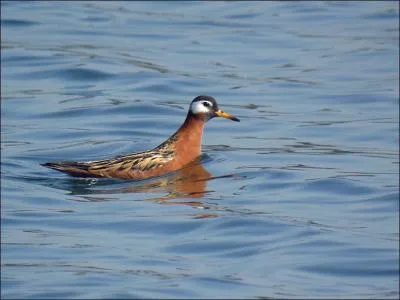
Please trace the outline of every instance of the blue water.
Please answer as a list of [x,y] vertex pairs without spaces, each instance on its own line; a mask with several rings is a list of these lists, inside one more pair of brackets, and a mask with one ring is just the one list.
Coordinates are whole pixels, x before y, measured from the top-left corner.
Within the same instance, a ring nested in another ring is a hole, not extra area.
[[[1,1],[1,298],[392,298],[399,298],[399,2],[240,2],[31,2]],[[241,123],[215,118],[206,125],[201,161],[174,174],[139,182],[79,179],[42,167],[41,163],[61,160],[86,161],[153,148],[170,136],[183,122],[191,100],[200,93],[214,96],[222,109],[239,117]]]

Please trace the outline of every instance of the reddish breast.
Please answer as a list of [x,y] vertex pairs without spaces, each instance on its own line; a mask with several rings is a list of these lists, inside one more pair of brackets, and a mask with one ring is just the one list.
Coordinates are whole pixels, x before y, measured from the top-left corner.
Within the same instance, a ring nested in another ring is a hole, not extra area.
[[201,152],[201,142],[205,123],[202,119],[193,117],[188,117],[177,132],[177,139],[174,146],[175,151],[174,159],[165,165],[148,171],[143,171],[133,170],[130,172],[119,172],[116,170],[107,174],[103,174],[107,177],[116,177],[124,179],[129,179],[140,180],[162,175],[179,170],[180,169],[198,157]]

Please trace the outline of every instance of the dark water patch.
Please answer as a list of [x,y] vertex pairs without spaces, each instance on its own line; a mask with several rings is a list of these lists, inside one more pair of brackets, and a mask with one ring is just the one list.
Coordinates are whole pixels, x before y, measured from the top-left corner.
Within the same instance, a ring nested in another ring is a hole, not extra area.
[[310,192],[323,191],[332,194],[352,196],[356,195],[360,195],[371,194],[377,191],[376,190],[367,186],[363,186],[358,183],[347,180],[339,179],[315,179],[304,184],[302,189],[306,189]]
[[346,248],[347,244],[341,242],[333,241],[326,239],[322,239],[318,238],[320,239],[316,239],[309,241],[301,241],[297,242],[294,246],[289,248],[284,251],[289,254],[305,254],[312,249],[315,255],[322,254],[336,253],[341,250]]
[[83,18],[82,17],[82,21],[86,21],[90,23],[95,22],[93,23],[97,23],[108,22],[112,20],[112,17],[110,16],[91,16]]
[[[52,291],[46,292],[39,292],[31,293],[27,292],[24,296],[24,298],[39,299],[61,299],[75,297],[79,298],[84,296],[84,294],[80,292],[71,292],[70,290],[63,292],[50,292]],[[8,293],[4,295],[4,296],[8,298],[18,298],[19,294]]]
[[179,89],[176,88],[171,85],[167,84],[153,84],[149,85],[145,85],[147,86],[142,85],[138,87],[135,88],[135,91],[142,92],[151,91],[155,91],[160,93],[173,94],[178,94],[180,93]]
[[76,29],[78,28],[72,29],[62,28],[58,28],[56,32],[64,36],[82,37],[95,38],[93,37],[111,38],[111,34],[106,31],[102,31],[96,27],[92,27],[87,26],[81,28],[87,28],[85,29]]
[[[90,90],[95,86],[91,85],[80,85],[82,86],[66,87],[66,92],[59,93],[62,95],[68,96],[72,96],[67,98],[68,99],[60,100],[59,103],[62,104],[72,102],[82,102],[82,100],[85,100],[101,96],[105,96],[105,95],[104,91],[98,90]],[[119,101],[114,102],[112,98],[111,100],[110,98],[109,103],[115,105],[125,103],[125,101],[117,100]]]
[[308,272],[316,273],[327,276],[336,276],[340,275],[342,277],[356,277],[360,276],[367,277],[372,276],[383,277],[387,277],[391,278],[397,275],[400,269],[397,268],[393,269],[390,265],[395,262],[392,260],[387,260],[375,259],[377,264],[371,267],[370,259],[366,259],[358,262],[351,261],[339,266],[337,263],[331,263],[317,264],[317,265],[299,268],[300,270]]
[[[78,117],[84,115],[95,115],[99,117],[99,120],[103,120],[104,127],[112,130],[114,128],[126,128],[130,127],[134,129],[133,121],[143,122],[143,119],[163,118],[164,117],[169,118],[174,115],[181,115],[183,122],[185,115],[163,105],[142,103],[134,101],[116,103],[111,100],[107,102],[88,104],[84,105],[80,99],[74,98],[59,102],[62,103],[76,102],[77,107],[70,104],[61,111],[48,112],[35,115],[35,117],[48,118],[48,119]],[[83,94],[82,99],[88,99],[95,98],[101,95],[103,93],[98,91],[91,92],[89,91]],[[110,118],[110,116],[120,116],[120,118]],[[146,124],[144,122],[142,128],[146,128]]]
[[261,235],[266,236],[270,239],[274,237],[276,238],[285,231],[289,231],[291,229],[290,225],[280,222],[274,221],[258,218],[239,218],[235,219],[229,219],[222,223],[218,223],[212,227],[212,232],[213,230],[215,236],[226,236],[243,234],[249,237],[256,237]]
[[[42,118],[54,119],[63,118],[67,119],[70,118],[74,118],[87,116],[94,115],[98,115],[99,111],[101,112],[103,109],[97,105],[98,106],[91,106],[93,107],[88,106],[84,107],[84,106],[72,108],[65,109],[58,111],[42,113],[38,115]],[[81,128],[80,130],[85,130]]]
[[[106,103],[96,103],[85,105],[80,104],[79,106],[74,107],[70,105],[62,110],[43,113],[33,116],[47,119],[64,118],[66,119],[82,117],[97,116],[98,120],[102,120],[102,123],[98,125],[98,130],[104,127],[104,130],[109,129],[113,130],[119,127],[123,131],[125,129],[131,128],[131,130],[135,130],[135,122],[141,122],[141,128],[143,129],[147,128],[145,119],[153,119],[157,117],[159,119],[165,117],[167,118],[176,114],[175,111],[167,109],[160,105],[143,104],[133,105],[128,104],[116,105],[112,102]],[[85,98],[93,98],[97,97],[95,92],[93,96],[90,92]],[[109,118],[109,116],[120,116],[120,120],[113,118]],[[78,130],[90,130],[87,128],[75,128]],[[77,100],[77,104],[83,102]],[[182,122],[184,119],[184,115],[182,115]]]
[[24,27],[28,27],[36,25],[40,25],[41,23],[36,21],[32,21],[16,19],[3,19],[1,20],[1,24],[2,26],[17,27],[15,28]]
[[331,120],[311,121],[305,121],[300,124],[299,127],[314,126],[328,126],[340,124],[345,124],[358,122],[371,123],[386,123],[393,124],[396,122],[391,118],[371,118],[373,119],[368,119],[338,120]]
[[84,226],[93,230],[97,230],[101,231],[104,230],[117,233],[127,233],[131,232],[132,228],[136,228],[137,236],[144,236],[151,235],[155,236],[159,234],[176,235],[184,235],[191,231],[195,231],[201,228],[202,224],[187,220],[160,222],[161,221],[154,222],[153,220],[146,218],[141,218],[134,220],[115,221],[107,220],[103,225],[99,225],[95,219],[85,221],[81,220],[80,224],[73,225],[61,220],[57,220],[47,221],[52,223],[52,226],[61,227],[67,226],[71,229],[77,229]]
[[316,81],[312,81],[308,80],[309,81],[299,79],[284,77],[269,77],[264,79],[267,83],[275,84],[278,87],[282,88],[289,87],[293,87],[295,86],[299,88],[305,86],[305,87],[309,85],[316,85],[320,83]]
[[400,197],[398,193],[393,194],[380,196],[378,197],[374,197],[355,201],[363,206],[358,206],[350,210],[356,215],[363,214],[368,214],[372,217],[378,218],[380,213],[389,213],[392,211],[399,211],[399,201]]
[[136,39],[151,40],[159,41],[164,40],[170,41],[170,40],[182,38],[182,36],[177,34],[170,34],[164,33],[160,34],[154,33],[132,33],[126,35],[127,37]]
[[394,105],[394,99],[391,97],[380,95],[355,93],[351,94],[342,93],[342,94],[317,95],[318,99],[325,100],[334,103],[338,103],[342,104],[351,103],[352,105],[357,104],[363,105],[371,103],[383,103],[381,102],[389,103],[393,103]]
[[399,10],[394,8],[386,8],[388,9],[381,10],[371,14],[366,14],[362,16],[363,17],[361,18],[375,20],[373,19],[382,20],[398,19],[399,17]]
[[51,65],[52,66],[63,64],[72,60],[67,57],[59,57],[54,55],[50,56],[34,55],[27,55],[22,54],[14,55],[5,53],[5,55],[2,55],[2,61],[6,66],[13,67],[25,67],[29,66],[33,67],[40,66],[42,67]]
[[62,78],[69,80],[91,81],[102,80],[107,79],[113,77],[113,74],[101,71],[91,69],[81,68],[72,68],[59,72],[56,74]]
[[[49,209],[48,211],[44,211],[24,210],[18,210],[13,212],[11,211],[10,210],[9,214],[17,219],[24,218],[34,218],[32,219],[39,218],[44,218],[42,219],[50,218],[54,218],[55,214],[60,213],[64,214],[65,213],[69,214],[70,213],[74,213],[74,211],[72,210],[65,210]],[[7,219],[3,221],[6,224],[10,224],[10,220],[13,220],[11,219]]]
[[[217,255],[224,255],[233,251],[242,250],[251,247],[257,247],[263,244],[265,242],[249,242],[249,241],[245,243],[241,242],[232,242],[234,241],[227,242],[223,242],[203,241],[201,242],[195,242],[183,243],[176,245],[167,247],[165,250],[169,253],[179,254],[202,255],[206,255],[210,253]],[[250,251],[249,254],[254,254],[257,252]]]
[[292,182],[288,183],[267,183],[255,184],[251,185],[251,190],[260,191],[267,191],[280,190],[291,189],[295,188],[295,184]]
[[70,69],[53,70],[49,70],[35,71],[27,73],[22,76],[20,74],[20,78],[31,79],[29,78],[34,78],[38,80],[41,79],[56,79],[60,80],[81,81],[99,81],[111,78],[114,76],[113,74],[101,71],[91,69],[83,68],[68,68]]
[[9,141],[3,141],[2,144],[4,148],[6,148],[16,146],[28,145],[32,144],[31,142],[21,141],[11,141],[7,140]]
[[[203,89],[207,88],[207,84],[203,81],[193,80],[187,80],[177,79],[173,80],[169,79],[169,84],[173,86],[185,87],[197,89]],[[195,96],[196,95],[193,95],[193,99]]]
[[361,203],[385,203],[389,204],[390,203],[399,204],[397,200],[399,199],[399,193],[392,193],[384,195],[372,197],[368,197],[357,200],[356,201],[356,202]]
[[226,15],[225,18],[228,19],[234,19],[232,20],[239,19],[237,20],[246,19],[251,19],[256,17],[261,16],[261,14],[256,12],[251,12],[247,13],[243,13],[235,14]]
[[338,168],[323,166],[316,166],[301,164],[296,164],[294,165],[290,165],[282,167],[282,169],[287,170],[301,170],[306,171],[309,169],[317,169],[328,170],[335,170]]
[[128,59],[124,59],[127,64],[131,64],[139,68],[142,68],[151,70],[156,71],[162,73],[166,73],[170,71],[167,67],[151,62],[142,60],[134,59],[130,59],[132,58]]
[[200,276],[196,276],[195,278],[191,278],[193,279],[200,284],[204,284],[204,286],[215,286],[222,289],[231,287],[232,288],[238,288],[243,285],[243,286],[247,286],[247,284],[250,288],[252,285],[242,281],[244,281],[244,280],[236,276],[226,276],[222,278],[220,278],[212,276],[208,277]]

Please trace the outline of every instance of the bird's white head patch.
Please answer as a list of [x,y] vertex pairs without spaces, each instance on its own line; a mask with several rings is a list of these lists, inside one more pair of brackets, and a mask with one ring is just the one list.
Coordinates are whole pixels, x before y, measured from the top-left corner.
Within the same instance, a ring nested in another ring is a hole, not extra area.
[[206,113],[208,113],[213,110],[213,103],[210,101],[206,100],[202,100],[200,101],[196,101],[191,103],[190,110],[193,114]]

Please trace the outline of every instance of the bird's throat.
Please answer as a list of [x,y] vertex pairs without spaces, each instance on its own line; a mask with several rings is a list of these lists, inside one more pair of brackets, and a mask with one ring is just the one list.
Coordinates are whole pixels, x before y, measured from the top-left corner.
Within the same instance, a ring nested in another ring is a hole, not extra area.
[[190,162],[199,156],[201,152],[201,146],[203,133],[205,122],[202,118],[198,118],[194,116],[189,114],[183,124],[179,129],[177,133],[178,138],[176,144],[176,155],[179,160],[186,164]]

